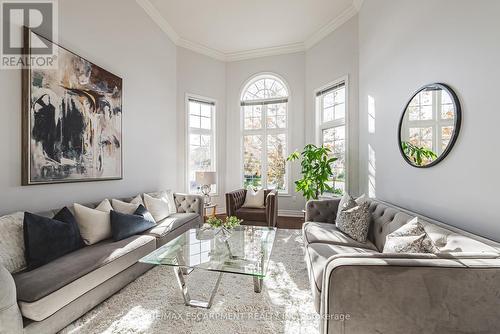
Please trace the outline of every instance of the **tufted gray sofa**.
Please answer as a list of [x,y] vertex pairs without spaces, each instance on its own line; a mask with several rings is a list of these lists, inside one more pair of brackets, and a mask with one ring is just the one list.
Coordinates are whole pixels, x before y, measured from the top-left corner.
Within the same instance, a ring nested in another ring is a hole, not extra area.
[[[153,266],[136,262],[141,258],[189,229],[202,225],[203,209],[203,198],[199,196],[175,193],[174,198],[178,211],[156,224],[156,226],[140,235],[136,235],[116,242],[107,240],[86,247],[66,255],[32,271],[10,274],[0,263],[0,334],[37,333],[55,333],[63,328],[121,289],[126,285],[149,270]],[[59,210],[51,210],[37,214],[52,217]],[[154,197],[158,193],[149,193]],[[130,201],[130,197],[121,200]],[[96,203],[87,206],[96,207]]]
[[[371,216],[369,239],[366,243],[357,242],[335,228],[335,219],[340,199],[309,201],[306,205],[306,220],[302,230],[305,243],[305,256],[316,308],[321,317],[321,333],[328,333],[490,333],[500,333],[500,244],[381,201],[369,199]],[[418,215],[427,233],[440,251],[435,254],[398,254],[382,253],[386,236],[411,220]]]

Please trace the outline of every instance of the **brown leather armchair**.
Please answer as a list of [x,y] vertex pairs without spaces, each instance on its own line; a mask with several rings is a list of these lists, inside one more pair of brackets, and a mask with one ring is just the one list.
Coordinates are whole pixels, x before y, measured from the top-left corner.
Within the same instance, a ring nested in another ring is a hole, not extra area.
[[276,227],[278,214],[278,194],[276,190],[265,190],[265,200],[263,208],[243,208],[242,205],[244,204],[247,190],[241,189],[226,194],[226,208],[228,216],[235,216],[244,221],[243,224],[254,225],[261,225],[266,222],[267,226]]

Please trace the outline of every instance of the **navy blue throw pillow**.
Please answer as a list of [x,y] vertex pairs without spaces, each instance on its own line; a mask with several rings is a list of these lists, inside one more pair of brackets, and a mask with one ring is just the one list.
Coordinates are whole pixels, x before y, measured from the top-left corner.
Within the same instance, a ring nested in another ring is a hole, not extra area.
[[138,207],[134,213],[134,215],[138,215],[143,216],[145,220],[152,222],[154,224],[156,224],[156,222],[154,219],[154,218],[150,212],[141,204]]
[[[132,215],[128,214],[124,214],[113,210],[110,213],[111,228],[113,239],[114,241],[118,241],[139,233],[143,232],[147,230],[156,225],[150,213],[141,205],[140,205],[136,211]],[[142,207],[145,210],[138,210]]]
[[75,218],[68,208],[65,207],[56,214],[52,219],[47,217],[39,216],[25,211],[23,226],[25,249],[25,254],[28,270],[32,270],[50,262],[64,255],[79,249],[84,246]]

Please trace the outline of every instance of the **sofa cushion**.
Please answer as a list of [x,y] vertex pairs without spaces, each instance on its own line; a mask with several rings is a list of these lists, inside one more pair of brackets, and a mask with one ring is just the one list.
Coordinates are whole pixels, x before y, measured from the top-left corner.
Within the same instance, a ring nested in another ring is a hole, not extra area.
[[266,213],[265,209],[261,208],[260,209],[254,208],[241,208],[237,210],[236,211],[236,216],[244,221],[262,222],[266,222]]
[[364,253],[378,253],[377,251],[364,248],[330,244],[317,243],[313,243],[306,246],[306,253],[309,258],[311,274],[316,284],[317,289],[320,291],[322,290],[323,273],[327,262],[329,258],[335,255],[343,254]]
[[339,230],[335,225],[336,224],[328,223],[306,222],[303,227],[303,232],[306,243],[321,243],[334,244],[346,246],[365,248],[377,251],[377,249],[373,243],[368,240],[364,243],[359,242],[351,238]]
[[168,234],[178,228],[186,224],[199,217],[199,215],[194,213],[175,213],[170,215],[166,218],[159,222],[156,226],[146,231],[146,233],[152,235],[156,237],[162,237]]
[[87,292],[134,264],[141,258],[156,249],[156,240],[153,236],[139,235],[116,242],[108,240],[83,248],[68,254],[32,271],[15,274],[14,277],[20,309],[24,317],[37,321],[42,321],[63,307]]
[[479,258],[487,258],[500,257],[500,252],[496,249],[480,241],[473,238],[450,230],[424,220],[420,218],[419,222],[423,225],[424,229],[429,237],[431,239],[438,250],[437,254],[453,256],[459,258],[466,258],[470,257]]

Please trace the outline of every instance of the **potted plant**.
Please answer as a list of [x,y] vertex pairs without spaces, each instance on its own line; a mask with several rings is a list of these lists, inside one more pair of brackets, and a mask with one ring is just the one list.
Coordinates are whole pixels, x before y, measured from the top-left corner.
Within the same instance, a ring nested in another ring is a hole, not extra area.
[[331,156],[331,150],[327,147],[322,146],[318,147],[312,144],[308,144],[304,148],[302,152],[294,151],[287,159],[287,161],[293,161],[301,159],[301,170],[302,178],[296,181],[295,182],[297,192],[302,192],[303,196],[308,200],[313,199],[317,199],[325,192],[334,193],[338,193],[338,191],[328,184],[333,181],[333,172],[331,167],[332,163],[339,159]]

